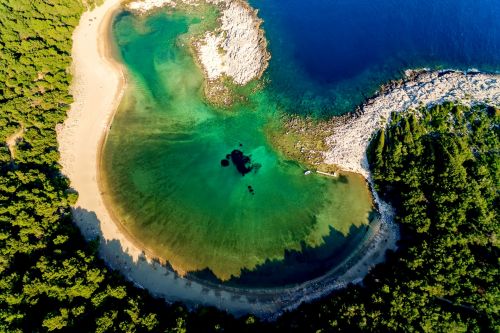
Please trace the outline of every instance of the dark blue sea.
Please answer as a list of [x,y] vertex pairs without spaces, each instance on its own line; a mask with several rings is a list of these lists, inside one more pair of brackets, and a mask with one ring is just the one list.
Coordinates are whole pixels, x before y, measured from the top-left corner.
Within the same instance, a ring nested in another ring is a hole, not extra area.
[[421,68],[500,71],[500,0],[280,0],[250,0],[251,5],[260,10],[259,15],[264,21],[264,27],[272,56],[267,76],[271,90],[281,102],[282,107],[288,112],[307,113],[326,116],[350,111],[374,93],[380,85],[391,79],[401,78],[405,69]]

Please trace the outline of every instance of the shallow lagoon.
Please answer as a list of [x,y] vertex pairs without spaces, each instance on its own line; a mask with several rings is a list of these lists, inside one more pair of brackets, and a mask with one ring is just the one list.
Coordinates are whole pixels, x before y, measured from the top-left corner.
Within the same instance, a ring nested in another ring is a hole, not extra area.
[[[103,168],[112,203],[122,223],[144,247],[170,263],[178,272],[198,272],[196,276],[213,281],[233,279],[227,283],[262,286],[296,283],[323,274],[357,247],[367,230],[372,206],[370,194],[363,179],[357,176],[343,176],[336,179],[313,174],[304,176],[304,168],[295,162],[286,160],[269,145],[263,127],[279,120],[276,107],[268,98],[265,90],[251,96],[248,102],[228,110],[218,110],[205,103],[202,94],[202,75],[192,58],[183,35],[188,32],[188,27],[198,22],[197,18],[159,13],[146,19],[123,13],[116,18],[113,31],[120,54],[130,73],[130,89],[115,118],[105,147]],[[221,166],[221,160],[236,149],[241,150],[257,167],[243,176],[234,165]],[[296,265],[305,260],[304,272],[299,272]],[[242,269],[247,272],[239,278]],[[283,274],[269,274],[278,271]]]
[[[373,10],[363,9],[364,2],[315,2],[306,8],[294,0],[283,10],[278,10],[279,2],[253,2],[260,9],[273,58],[266,76],[267,86],[249,97],[248,101],[229,110],[218,110],[203,101],[202,77],[190,54],[186,37],[189,29],[203,29],[202,24],[211,25],[216,13],[210,12],[192,16],[159,13],[147,18],[137,18],[125,12],[115,18],[113,33],[119,55],[129,71],[129,90],[115,118],[103,155],[103,172],[108,198],[123,226],[146,248],[171,264],[178,271],[206,281],[242,286],[279,286],[297,283],[317,277],[339,264],[359,247],[369,229],[368,222],[374,216],[369,192],[362,178],[351,175],[336,179],[315,175],[304,176],[304,167],[283,157],[268,141],[264,129],[267,125],[279,122],[279,111],[324,116],[350,111],[387,79],[396,77],[406,68],[417,66],[495,69],[499,55],[498,23],[491,21],[490,14],[477,7],[478,19],[490,25],[489,34],[482,35],[470,25],[455,32],[441,28],[419,34],[417,14],[401,34],[386,35],[394,14],[374,18]],[[236,148],[261,166],[243,177],[232,164],[223,168],[220,161]],[[438,37],[450,36],[462,38],[457,47],[440,47]],[[479,35],[489,47],[485,52],[481,47],[469,54],[468,47],[475,47],[474,36]],[[395,3],[382,1],[377,13],[381,14]],[[443,7],[438,6],[431,17],[438,21]],[[370,32],[361,24],[363,19],[371,24]],[[411,5],[400,15],[412,13]],[[404,42],[405,34],[413,38],[409,43]],[[296,15],[307,10],[311,15]]]

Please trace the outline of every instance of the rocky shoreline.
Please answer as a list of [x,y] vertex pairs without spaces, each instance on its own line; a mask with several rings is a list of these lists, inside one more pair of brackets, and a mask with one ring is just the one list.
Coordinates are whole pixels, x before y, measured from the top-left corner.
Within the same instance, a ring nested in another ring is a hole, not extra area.
[[496,107],[500,107],[500,75],[475,72],[464,72],[452,70],[434,71],[424,69],[420,70],[407,70],[403,79],[390,82],[382,87],[376,94],[351,114],[333,118],[326,122],[318,124],[322,129],[327,128],[324,140],[326,151],[320,152],[323,156],[322,163],[343,171],[361,174],[366,178],[369,185],[383,225],[393,236],[398,238],[399,232],[398,228],[394,221],[395,213],[391,205],[381,199],[377,192],[373,190],[374,186],[370,172],[366,153],[371,139],[376,132],[386,126],[393,112],[404,112],[447,102],[453,102],[468,106],[479,104],[485,104]]
[[261,27],[262,20],[258,18],[257,11],[252,8],[243,0],[140,0],[127,3],[126,8],[139,15],[144,15],[165,6],[175,8],[180,5],[197,6],[203,3],[214,5],[220,10],[220,16],[218,20],[218,27],[212,31],[208,31],[200,38],[195,39],[192,43],[197,62],[200,66],[206,78],[205,87],[205,94],[207,99],[214,104],[224,106],[230,106],[235,100],[232,89],[228,86],[232,84],[243,86],[254,80],[258,80],[262,75],[268,66],[270,55],[267,49],[267,41],[264,35],[264,31]]
[[463,72],[450,70],[440,71],[421,70],[417,71],[410,70],[405,72],[405,78],[382,86],[379,92],[359,108],[355,113],[339,118],[333,118],[331,125],[331,135],[327,137],[325,141],[328,148],[323,154],[326,163],[335,165],[343,170],[362,174],[365,178],[369,178],[369,168],[366,154],[366,150],[373,134],[378,130],[386,126],[392,112],[403,112],[411,109],[416,110],[422,107],[428,107],[448,101],[468,106],[476,104],[485,104],[498,107],[500,103],[500,75],[475,72]]
[[[304,163],[319,170],[326,169],[361,174],[368,181],[380,218],[379,235],[373,238],[371,246],[382,247],[382,238],[386,249],[396,249],[396,243],[399,238],[399,229],[394,220],[395,214],[393,207],[382,199],[374,189],[366,154],[372,136],[389,122],[391,113],[417,109],[447,102],[454,102],[464,105],[486,104],[495,107],[500,107],[500,74],[491,74],[475,72],[464,72],[452,70],[434,71],[424,69],[420,70],[407,70],[403,79],[390,82],[382,86],[378,92],[352,113],[332,118],[326,121],[315,122],[310,119],[300,119],[293,117],[285,122],[283,136],[297,137],[298,140],[294,147],[281,146],[293,151],[287,155],[301,155]],[[310,132],[318,134],[313,136]]]
[[257,16],[257,12],[243,1],[219,1],[219,6],[223,6],[220,19],[220,27],[215,31],[207,32],[202,40],[197,43],[199,59],[209,80],[216,80],[225,75],[230,78],[238,85],[244,85],[255,79],[259,78],[268,66],[269,54],[267,51],[267,44],[263,31],[260,27],[262,22]]
[[177,3],[173,0],[147,0],[145,1],[133,1],[127,4],[126,7],[133,12],[137,14],[144,15],[152,11],[153,10],[161,8],[166,6],[171,7],[176,7]]

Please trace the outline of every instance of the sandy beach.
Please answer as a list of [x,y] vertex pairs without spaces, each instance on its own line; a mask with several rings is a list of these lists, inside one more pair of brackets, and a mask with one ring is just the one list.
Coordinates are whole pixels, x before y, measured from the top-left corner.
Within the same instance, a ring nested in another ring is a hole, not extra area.
[[[124,246],[133,250],[133,246],[127,245],[127,239],[119,236],[118,230],[111,219],[100,194],[98,183],[98,157],[100,148],[106,134],[114,113],[123,95],[126,79],[121,65],[110,57],[110,50],[106,38],[114,10],[120,5],[121,0],[108,0],[101,6],[91,12],[86,12],[81,18],[80,25],[74,30],[72,55],[73,59],[72,70],[74,77],[71,89],[74,99],[66,121],[62,127],[58,128],[58,137],[63,173],[71,179],[71,186],[79,192],[79,198],[74,210],[76,222],[83,220],[78,209],[86,209],[94,212],[101,222],[101,228],[103,236],[109,238],[117,236]],[[89,230],[89,225],[82,223],[78,223],[85,235],[96,234],[97,231]]]
[[[181,301],[190,306],[212,305],[237,315],[250,313],[267,318],[274,318],[285,310],[295,308],[302,302],[323,296],[350,283],[359,283],[375,264],[383,262],[386,249],[395,249],[399,236],[398,229],[393,221],[393,209],[374,194],[382,218],[371,226],[364,243],[353,254],[337,267],[323,276],[293,287],[245,290],[210,284],[179,276],[170,268],[162,265],[138,242],[120,226],[119,220],[113,219],[112,211],[105,201],[99,179],[100,154],[114,115],[126,89],[127,81],[124,67],[114,59],[109,41],[111,22],[122,0],[107,0],[102,6],[84,14],[73,36],[73,58],[72,71],[74,78],[71,88],[74,100],[66,122],[58,127],[58,135],[63,173],[70,178],[72,187],[79,193],[79,199],[73,209],[74,219],[86,239],[91,240],[100,237],[99,254],[109,267],[117,270],[136,285],[169,302]],[[383,125],[391,111],[401,112],[419,105],[429,105],[447,100],[458,101],[468,105],[480,102],[488,102],[498,106],[500,98],[497,82],[498,76],[474,73],[449,72],[424,72],[385,89],[363,106],[361,113],[332,127],[333,135],[328,138],[330,149],[325,157],[328,163],[338,165],[342,169],[361,173],[370,181],[369,174],[365,159],[365,152],[371,133]]]

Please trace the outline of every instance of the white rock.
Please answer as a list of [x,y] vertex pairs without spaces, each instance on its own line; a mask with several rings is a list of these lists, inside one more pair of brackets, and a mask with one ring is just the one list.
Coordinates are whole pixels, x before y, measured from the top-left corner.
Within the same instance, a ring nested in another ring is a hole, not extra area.
[[177,6],[174,0],[137,0],[139,1],[134,1],[128,4],[127,5],[126,7],[130,10],[137,13],[141,14],[145,14],[152,10],[160,8],[166,6],[173,7]]
[[260,21],[253,10],[241,2],[237,1],[217,1],[217,3],[226,3],[226,7],[223,9],[221,19],[221,26],[218,32],[207,32],[204,38],[198,46],[198,53],[199,59],[206,73],[209,80],[215,80],[224,74],[233,79],[235,83],[243,85],[260,76],[267,66],[268,55],[265,46],[262,40],[262,33],[259,27]]
[[[415,79],[407,81],[394,87],[388,92],[381,94],[367,102],[361,109],[361,115],[353,118],[344,123],[335,125],[333,129],[333,134],[326,139],[329,149],[325,154],[325,163],[336,165],[344,170],[359,173],[368,178],[369,170],[366,154],[366,150],[374,132],[386,126],[392,112],[401,112],[411,109],[417,109],[422,106],[429,106],[448,101],[470,106],[479,103],[484,103],[494,106],[500,106],[500,75],[492,74],[465,73],[456,71],[444,71],[442,72],[424,72],[416,75]],[[410,70],[409,74],[415,73]]]
[[[198,58],[209,80],[214,80],[226,75],[234,80],[238,85],[243,85],[260,76],[267,66],[269,56],[267,52],[263,32],[260,28],[261,20],[257,19],[257,14],[251,7],[241,0],[205,0],[206,2],[222,8],[220,20],[221,27],[215,31],[207,32],[202,40],[196,44]],[[127,9],[142,15],[152,10],[167,6],[176,7],[176,0],[137,0],[128,4]],[[198,5],[202,0],[177,0],[190,5]]]

